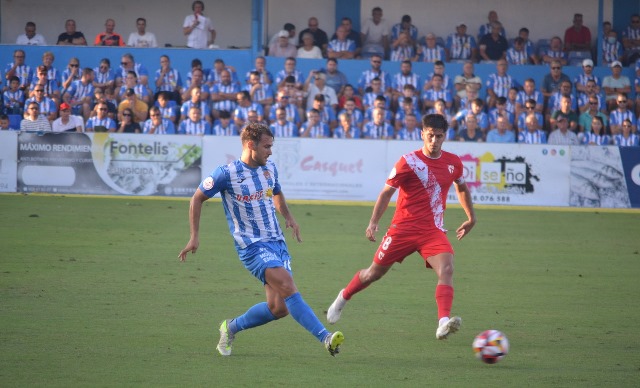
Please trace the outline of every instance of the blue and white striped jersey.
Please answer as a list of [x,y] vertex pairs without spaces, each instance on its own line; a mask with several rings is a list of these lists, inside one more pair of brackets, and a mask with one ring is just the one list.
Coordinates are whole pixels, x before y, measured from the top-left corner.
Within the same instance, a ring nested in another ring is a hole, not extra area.
[[246,248],[251,244],[257,242],[284,241],[285,239],[277,218],[273,197],[281,192],[276,165],[271,161],[267,161],[266,165],[255,168],[251,168],[239,159],[229,164],[217,167],[211,174],[201,182],[199,189],[209,198],[213,197],[216,193],[220,193],[228,225],[237,250]]

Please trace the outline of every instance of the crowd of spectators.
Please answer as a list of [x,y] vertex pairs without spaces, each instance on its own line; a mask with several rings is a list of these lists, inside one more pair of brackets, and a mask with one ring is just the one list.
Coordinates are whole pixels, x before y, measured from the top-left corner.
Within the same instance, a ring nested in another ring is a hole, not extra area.
[[[428,112],[446,115],[450,125],[447,135],[450,140],[529,143],[638,145],[637,119],[640,103],[631,99],[632,86],[640,96],[640,58],[634,62],[637,78],[633,81],[621,74],[622,60],[631,61],[640,50],[640,16],[632,15],[630,28],[624,33],[618,55],[604,55],[612,74],[601,80],[593,74],[591,34],[582,24],[582,15],[576,14],[563,39],[554,36],[544,50],[537,49],[528,38],[529,31],[523,27],[516,38],[508,40],[496,11],[491,11],[476,37],[468,35],[465,23],[457,23],[456,32],[444,39],[429,32],[421,38],[409,15],[402,16],[401,22],[391,26],[383,18],[382,9],[375,7],[360,32],[354,31],[350,18],[344,18],[331,38],[321,29],[317,17],[309,18],[308,27],[297,35],[294,24],[288,23],[270,41],[268,55],[285,57],[284,68],[272,74],[266,66],[267,57],[256,57],[253,69],[246,74],[238,75],[233,66],[217,59],[210,70],[197,58],[192,61],[191,71],[185,76],[172,67],[169,56],[162,54],[156,71],[150,72],[130,54],[123,55],[119,66],[112,66],[106,57],[96,66],[82,66],[77,58],[71,58],[62,72],[53,66],[54,54],[46,51],[37,67],[29,65],[22,49],[15,50],[12,62],[5,67],[0,129],[71,131],[100,131],[134,133],[210,135],[237,135],[246,122],[261,121],[269,123],[277,136],[389,139],[420,139],[420,117]],[[146,19],[139,18],[127,42],[115,30],[115,21],[107,18],[104,31],[95,37],[94,45],[112,46],[158,47],[154,34],[146,31]],[[216,39],[211,20],[203,15],[204,3],[195,0],[183,26],[190,48],[206,48]],[[531,78],[519,82],[508,74],[509,65],[546,64],[550,70],[540,86]],[[365,57],[371,64],[358,79],[349,79],[338,68],[339,61]],[[72,20],[68,20],[57,44],[87,45],[87,40]],[[297,58],[326,58],[325,66],[305,74],[296,69]],[[35,24],[29,22],[18,40],[30,44],[47,43],[37,32]],[[571,63],[570,53],[578,53],[583,72],[572,80],[562,72],[562,67]],[[474,74],[474,63],[495,63],[496,71],[483,80]],[[417,61],[433,62],[433,73],[425,75],[414,73],[411,65]],[[391,74],[383,69],[384,59],[401,62],[399,73]],[[447,62],[463,62],[463,72],[456,75],[446,73]],[[604,32],[608,45],[613,30]]]

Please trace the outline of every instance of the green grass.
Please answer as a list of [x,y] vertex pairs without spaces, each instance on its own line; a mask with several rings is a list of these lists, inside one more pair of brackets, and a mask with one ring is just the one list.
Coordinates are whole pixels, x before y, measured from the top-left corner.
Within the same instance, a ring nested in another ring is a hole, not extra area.
[[[218,321],[237,315],[264,298],[262,287],[238,262],[219,201],[210,201],[204,208],[199,252],[180,264],[176,256],[188,239],[187,200],[169,200],[1,195],[0,250],[0,385],[8,387],[35,386],[294,386],[462,386],[636,386],[640,380],[640,219],[638,211],[623,212],[477,208],[479,223],[469,236],[455,244],[456,262],[454,312],[464,317],[462,330],[446,341],[436,341],[435,276],[415,254],[351,301],[337,326],[346,335],[342,354],[332,359],[318,342],[289,318],[239,334],[231,357],[223,358],[215,351]],[[290,206],[302,228],[303,244],[293,243],[288,230],[296,283],[309,304],[324,322],[324,311],[357,269],[368,266],[376,246],[363,237],[373,204],[357,206],[294,203]],[[476,333],[492,328],[504,331],[511,342],[511,353],[497,365],[485,365],[474,358],[470,345]],[[453,205],[447,215],[447,226],[453,230],[462,222],[463,210]],[[387,224],[393,209],[389,209],[382,224]]]

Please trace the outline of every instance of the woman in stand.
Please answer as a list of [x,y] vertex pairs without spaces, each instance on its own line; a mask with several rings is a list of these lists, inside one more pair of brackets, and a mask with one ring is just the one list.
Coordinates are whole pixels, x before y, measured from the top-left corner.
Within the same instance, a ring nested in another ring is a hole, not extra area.
[[302,39],[303,44],[299,49],[298,47],[297,56],[299,58],[322,59],[322,53],[320,48],[314,45],[314,39],[312,34],[307,32],[303,34]]
[[122,112],[121,117],[122,115],[122,120],[116,132],[121,133],[142,133],[139,123],[133,121],[133,111],[129,108],[125,108]]

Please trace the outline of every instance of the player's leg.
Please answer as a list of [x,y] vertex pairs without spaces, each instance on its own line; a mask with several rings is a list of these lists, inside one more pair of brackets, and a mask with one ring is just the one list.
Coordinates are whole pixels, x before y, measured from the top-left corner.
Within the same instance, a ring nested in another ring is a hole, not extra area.
[[336,298],[327,311],[327,320],[330,324],[334,324],[340,319],[342,311],[346,305],[347,301],[351,299],[352,296],[368,287],[372,283],[380,279],[388,272],[392,265],[385,266],[378,264],[374,261],[370,266],[357,272],[345,288],[341,290]]
[[220,339],[217,348],[221,355],[226,356],[230,355],[235,334],[241,331],[260,326],[287,315],[287,309],[283,300],[275,290],[266,283],[265,274],[266,269],[270,266],[279,266],[281,269],[285,264],[278,260],[268,260],[274,256],[269,246],[264,246],[261,244],[254,244],[248,248],[239,252],[241,260],[246,268],[257,278],[264,283],[267,302],[259,303],[251,307],[243,314],[232,319],[224,320],[219,327]]
[[329,353],[333,356],[339,352],[339,347],[344,340],[343,334],[339,331],[331,333],[325,328],[308,304],[306,303],[297,289],[290,273],[282,267],[277,268],[268,268],[265,273],[267,283],[284,301],[286,308],[294,319],[311,334],[324,344]]
[[382,239],[373,259],[372,263],[367,269],[359,270],[345,288],[339,292],[338,296],[329,308],[327,312],[327,321],[332,324],[338,321],[345,306],[347,301],[353,296],[384,276],[395,262],[402,262],[407,256],[416,251],[416,246],[415,236],[403,236],[389,231]]
[[461,317],[450,317],[454,294],[453,283],[454,255],[450,252],[444,252],[428,257],[427,260],[428,265],[432,268],[438,277],[438,282],[436,288],[435,295],[438,311],[439,324],[436,334],[437,339],[446,339],[449,334],[455,332],[459,329],[461,322]]

